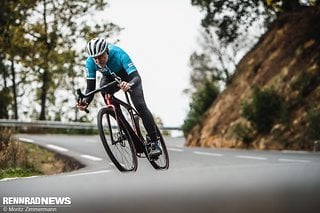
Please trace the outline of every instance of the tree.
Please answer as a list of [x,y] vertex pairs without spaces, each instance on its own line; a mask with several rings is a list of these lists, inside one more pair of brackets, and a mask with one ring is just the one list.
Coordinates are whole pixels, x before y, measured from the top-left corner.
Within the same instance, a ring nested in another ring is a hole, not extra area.
[[264,6],[264,1],[226,1],[192,0],[192,5],[198,6],[206,13],[201,23],[204,29],[201,33],[201,43],[202,51],[198,51],[193,53],[190,58],[190,64],[192,68],[191,83],[194,91],[205,81],[209,80],[218,83],[223,88],[231,82],[232,76],[236,65],[247,51],[253,46],[265,29],[267,23],[274,19],[276,13]]
[[258,21],[263,23],[264,28],[265,27],[282,13],[298,9],[306,5],[309,6],[319,5],[319,0],[308,0],[304,1],[300,0],[248,0],[244,1],[224,0],[191,0],[192,5],[200,7],[206,14],[201,23],[204,28],[211,26],[216,28],[216,33],[221,41],[226,45],[233,42],[242,34],[247,31],[252,24]]
[[216,83],[223,88],[231,82],[233,72],[238,62],[246,51],[251,47],[254,42],[251,42],[258,38],[245,34],[244,37],[246,38],[238,38],[236,42],[233,43],[226,46],[222,45],[219,41],[216,35],[209,29],[205,31],[201,31],[200,40],[201,51],[195,51],[190,57],[190,65],[192,69],[190,80],[193,88],[191,91],[197,90],[205,81],[211,81]]
[[[0,39],[1,52],[0,53],[0,72],[3,76],[4,86],[3,93],[11,93],[6,89],[8,85],[7,82],[7,78],[11,75],[13,108],[14,114],[14,118],[18,120],[17,87],[16,70],[15,66],[17,57],[20,55],[22,47],[21,43],[17,42],[21,37],[21,32],[23,31],[23,27],[31,11],[35,6],[36,0],[20,0],[16,1],[8,0],[4,0],[4,1],[0,9],[0,34],[2,35]],[[2,107],[6,106],[6,109],[9,103],[2,103]],[[4,102],[12,99],[4,98]],[[10,96],[10,94],[6,94],[6,96]]]
[[[0,12],[0,44],[1,48],[0,55],[0,74],[3,78],[0,89],[3,96],[1,107],[7,111],[9,105],[13,104],[14,117],[18,119],[18,107],[23,105],[18,103],[16,98],[22,95],[28,96],[28,100],[32,98],[32,91],[36,91],[37,100],[40,104],[41,108],[39,118],[43,120],[47,119],[49,109],[55,108],[56,96],[56,92],[59,90],[69,91],[68,96],[75,93],[74,85],[78,76],[83,74],[80,65],[84,58],[83,54],[79,54],[76,45],[82,39],[83,42],[97,35],[108,37],[112,36],[121,30],[118,26],[108,22],[98,22],[98,24],[92,24],[92,14],[104,10],[107,5],[107,0],[91,0],[87,1],[81,0],[70,1],[66,0],[4,0]],[[27,110],[36,112],[35,107],[30,110],[30,105]],[[59,108],[56,112],[63,114]],[[66,97],[64,102],[68,101]]]
[[187,117],[184,121],[182,128],[184,135],[187,135],[193,127],[197,125],[201,120],[203,116],[203,115],[206,111],[211,105],[214,100],[218,97],[219,93],[220,92],[218,87],[211,81],[205,81],[192,96],[192,100],[189,106],[189,111]]
[[7,107],[8,103],[12,102],[11,101],[10,92],[8,90],[10,89],[6,87],[1,90],[0,91],[0,118],[4,118],[7,119],[8,117],[8,112]]
[[[96,12],[104,9],[107,4],[106,0],[91,0],[87,1],[79,0],[72,1],[64,0],[38,0],[38,4],[36,10],[34,10],[32,21],[26,26],[27,32],[27,38],[33,45],[33,50],[22,62],[29,67],[32,67],[35,78],[40,84],[37,89],[37,97],[41,107],[39,120],[46,120],[48,106],[55,103],[55,90],[64,83],[66,85],[71,83],[64,80],[69,79],[68,74],[72,75],[81,71],[77,66],[81,57],[76,54],[75,44],[78,38],[91,36],[93,34],[98,34],[102,33],[105,37],[109,36],[111,31],[120,30],[112,23],[96,24],[93,28],[84,22],[80,22],[81,18],[89,15],[92,11]],[[84,34],[90,30],[94,33]]]

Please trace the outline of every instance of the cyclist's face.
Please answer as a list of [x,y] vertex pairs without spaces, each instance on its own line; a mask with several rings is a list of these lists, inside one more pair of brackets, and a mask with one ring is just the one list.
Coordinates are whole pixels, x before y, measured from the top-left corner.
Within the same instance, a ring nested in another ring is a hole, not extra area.
[[104,67],[106,64],[108,60],[108,56],[107,52],[104,53],[98,56],[94,57],[94,60],[97,65],[101,67]]

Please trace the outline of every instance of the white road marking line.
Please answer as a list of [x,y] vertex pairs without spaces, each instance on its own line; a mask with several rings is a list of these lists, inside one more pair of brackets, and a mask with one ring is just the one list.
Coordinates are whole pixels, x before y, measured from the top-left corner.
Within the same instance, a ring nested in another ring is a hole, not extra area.
[[260,160],[267,160],[267,158],[263,157],[248,156],[244,155],[238,155],[235,157],[245,159]]
[[308,151],[304,151],[290,150],[283,150],[280,152],[284,153],[288,153],[301,154],[308,154],[309,152]]
[[80,156],[83,158],[84,158],[94,161],[101,161],[102,159],[101,158],[89,155],[84,155],[86,154]]
[[202,151],[200,151],[195,151],[193,152],[194,154],[203,155],[209,156],[220,157],[225,155],[218,153],[200,152]]
[[294,162],[305,163],[309,163],[312,162],[308,160],[304,160],[290,159],[278,159],[278,161],[285,162]]
[[71,177],[78,176],[91,175],[105,173],[111,172],[111,170],[102,170],[100,171],[90,172],[82,173],[67,175],[67,176]]
[[34,143],[35,141],[33,139],[23,138],[19,138],[20,141],[28,143]]
[[0,182],[9,181],[13,180],[26,179],[30,179],[40,177],[42,176],[31,176],[29,177],[18,177],[6,178],[0,179]]
[[6,178],[0,179],[0,182],[9,181],[13,180],[20,179],[19,177],[15,177],[11,178]]
[[166,148],[170,151],[183,152],[184,150],[183,149],[175,148],[169,147],[171,148]]
[[46,147],[57,150],[58,151],[65,152],[70,151],[68,149],[58,146],[50,144],[46,145]]

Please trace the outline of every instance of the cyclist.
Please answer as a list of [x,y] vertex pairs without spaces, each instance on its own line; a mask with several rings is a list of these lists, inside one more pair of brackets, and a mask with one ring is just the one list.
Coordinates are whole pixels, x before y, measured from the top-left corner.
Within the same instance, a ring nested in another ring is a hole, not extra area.
[[[108,44],[104,38],[98,37],[89,41],[86,48],[88,55],[86,62],[86,76],[87,85],[86,94],[96,88],[96,73],[99,72],[103,75],[100,82],[100,87],[101,87],[115,80],[110,73],[114,73],[122,79],[121,84],[106,92],[112,94],[120,90],[126,91],[130,90],[130,96],[135,107],[141,117],[147,133],[147,150],[150,156],[156,156],[161,154],[161,150],[158,144],[159,138],[157,134],[155,122],[151,113],[146,104],[144,97],[141,78],[135,66],[126,52],[116,45]],[[82,111],[86,110],[93,98],[93,95],[89,98],[85,99],[81,102],[77,103],[77,107]]]

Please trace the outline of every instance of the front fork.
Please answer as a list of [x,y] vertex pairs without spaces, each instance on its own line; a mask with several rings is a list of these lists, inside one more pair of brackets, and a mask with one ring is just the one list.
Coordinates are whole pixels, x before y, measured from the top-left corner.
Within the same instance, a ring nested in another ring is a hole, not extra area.
[[125,146],[125,144],[121,142],[126,139],[126,136],[122,131],[120,126],[119,115],[117,111],[117,109],[114,104],[113,104],[111,100],[112,98],[110,94],[106,94],[105,101],[106,99],[107,108],[112,110],[114,113],[117,124],[116,126],[117,130],[115,134],[114,135],[112,130],[113,128],[111,125],[110,118],[108,118],[108,123],[110,130],[110,135],[112,143],[112,145],[114,145],[118,143],[120,143],[121,146]]

